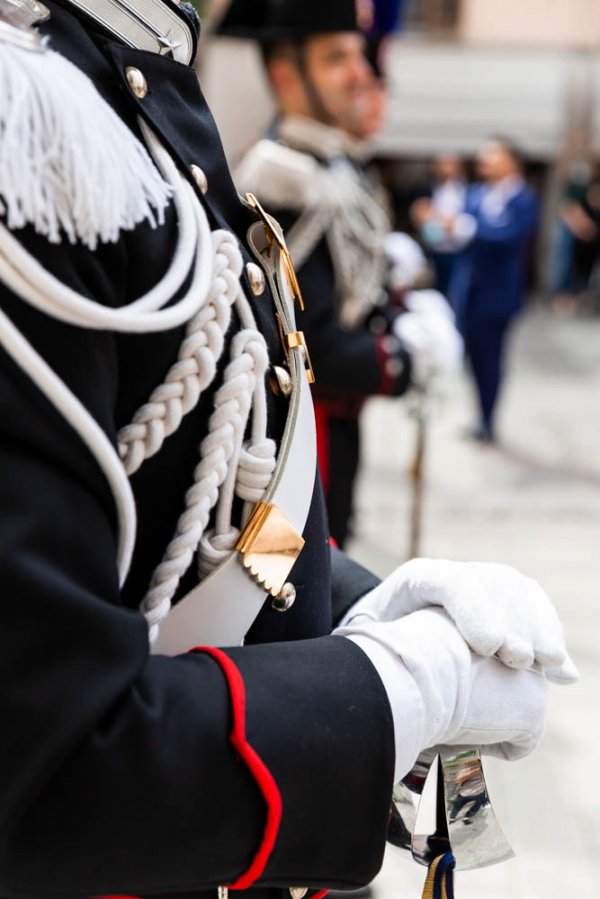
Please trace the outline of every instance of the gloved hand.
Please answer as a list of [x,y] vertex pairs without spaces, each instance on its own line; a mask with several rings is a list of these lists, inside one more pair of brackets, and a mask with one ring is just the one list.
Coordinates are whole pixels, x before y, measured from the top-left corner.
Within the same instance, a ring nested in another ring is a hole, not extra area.
[[[389,622],[362,621],[336,629],[334,634],[353,640],[371,659],[385,686],[393,713],[396,743],[396,778],[400,779],[412,766],[417,755],[426,748],[443,745],[481,747],[486,753],[509,759],[521,758],[536,749],[544,730],[547,684],[540,670],[511,670],[495,659],[478,657],[472,653],[447,614],[439,609],[426,609]],[[417,690],[420,700],[417,707],[410,693],[411,686]],[[412,686],[406,682],[407,675],[412,679]]]
[[474,653],[485,657],[495,655],[509,668],[528,668],[535,662],[544,668],[546,677],[557,682],[571,683],[578,679],[577,670],[567,653],[562,626],[553,605],[538,583],[509,566],[492,563],[472,563],[427,559],[413,559],[399,568],[351,607],[341,624],[356,623],[361,620],[390,621],[431,606],[444,608]]
[[393,289],[403,290],[414,285],[426,275],[428,267],[427,260],[419,244],[407,234],[402,232],[391,232],[386,237],[384,243],[385,254],[390,265],[389,284]]
[[463,343],[454,323],[454,316],[447,302],[439,292],[432,290],[410,291],[404,300],[408,311],[398,316],[393,325],[393,332],[411,356],[412,379],[417,386],[425,386],[434,376],[456,371],[461,363],[463,351]]

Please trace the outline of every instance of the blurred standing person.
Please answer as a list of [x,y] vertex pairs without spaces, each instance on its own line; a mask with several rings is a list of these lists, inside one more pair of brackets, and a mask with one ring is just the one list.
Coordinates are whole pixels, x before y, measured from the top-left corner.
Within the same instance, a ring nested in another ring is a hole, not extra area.
[[600,169],[597,165],[591,169],[588,181],[584,189],[579,192],[576,199],[563,207],[563,219],[571,230],[573,237],[573,252],[572,283],[575,294],[585,297],[593,289],[597,274],[596,270],[600,248],[600,218],[598,213],[600,206]]
[[392,229],[384,192],[365,167],[365,135],[379,125],[382,99],[366,55],[366,35],[376,24],[374,7],[349,0],[321,1],[289,0],[252,7],[245,0],[233,1],[219,29],[220,34],[253,39],[260,43],[267,73],[278,107],[278,115],[267,137],[250,150],[235,175],[241,193],[251,192],[274,214],[283,226],[307,308],[298,318],[307,340],[316,377],[314,391],[318,428],[320,466],[325,488],[331,535],[343,547],[349,535],[360,452],[359,415],[367,397],[378,394],[399,396],[434,368],[456,365],[461,343],[450,318],[435,304],[401,316],[402,308],[392,302],[389,276],[403,266],[386,258],[386,239]]
[[467,183],[464,162],[458,155],[449,153],[437,156],[433,162],[433,179],[431,184],[410,207],[410,218],[420,237],[434,266],[435,274],[435,287],[447,297],[455,265],[460,252],[464,245],[464,236],[456,232],[456,223],[465,209],[467,194]]
[[483,183],[472,186],[467,193],[465,213],[457,219],[455,226],[464,234],[471,233],[468,245],[458,261],[450,288],[451,301],[459,312],[466,352],[475,378],[480,410],[480,421],[473,434],[474,438],[483,442],[494,442],[494,415],[501,383],[506,338],[510,327],[522,307],[526,288],[528,253],[538,220],[538,200],[524,180],[522,157],[513,144],[505,138],[492,138],[484,143],[477,156],[477,169]]
[[591,166],[586,158],[578,158],[570,165],[562,188],[557,220],[553,234],[550,285],[552,294],[561,304],[565,297],[577,292],[581,289],[579,254],[577,250],[578,241],[587,243],[590,238],[594,239],[597,233],[594,224],[585,213],[584,206],[585,199],[592,177]]

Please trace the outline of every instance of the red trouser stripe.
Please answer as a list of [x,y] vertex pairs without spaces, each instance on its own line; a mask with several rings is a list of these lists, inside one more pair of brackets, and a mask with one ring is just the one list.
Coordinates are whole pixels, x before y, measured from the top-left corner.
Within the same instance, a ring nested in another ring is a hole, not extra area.
[[326,405],[321,404],[317,400],[314,405],[316,429],[317,455],[320,473],[325,494],[327,496],[329,476],[330,459],[329,436],[329,415]]
[[229,888],[236,890],[247,889],[257,881],[263,873],[274,847],[282,816],[282,798],[274,778],[268,768],[254,749],[247,741],[245,730],[245,719],[246,697],[243,679],[237,667],[228,655],[221,650],[211,647],[197,647],[191,652],[203,652],[213,657],[221,667],[228,684],[231,699],[233,723],[230,738],[231,743],[252,774],[265,800],[267,807],[267,815],[261,844],[250,866]]

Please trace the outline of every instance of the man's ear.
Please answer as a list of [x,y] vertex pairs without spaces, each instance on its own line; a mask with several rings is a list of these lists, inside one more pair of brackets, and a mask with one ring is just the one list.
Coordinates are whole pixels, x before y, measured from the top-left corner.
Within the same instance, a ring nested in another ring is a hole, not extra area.
[[284,96],[288,96],[292,93],[296,93],[301,86],[299,75],[296,64],[292,60],[284,58],[275,58],[270,61],[267,68],[268,76],[273,88],[277,94]]

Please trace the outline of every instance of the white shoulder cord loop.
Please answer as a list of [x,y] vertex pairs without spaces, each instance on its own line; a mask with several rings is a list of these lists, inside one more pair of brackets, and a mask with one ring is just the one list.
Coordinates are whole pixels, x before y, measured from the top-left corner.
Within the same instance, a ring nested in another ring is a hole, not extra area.
[[[112,310],[76,293],[50,274],[24,248],[4,225],[0,223],[0,278],[15,294],[50,316],[84,327],[109,329],[124,332],[142,332],[174,327],[186,321],[203,303],[209,288],[212,270],[212,241],[207,219],[190,186],[182,179],[173,163],[153,135],[148,132],[152,151],[174,188],[174,200],[179,217],[179,241],[171,266],[161,281],[144,297],[124,308]],[[118,456],[107,437],[82,404],[40,356],[6,315],[0,316],[0,340],[3,346],[71,425],[91,451],[108,480],[115,499],[119,521],[118,567],[121,585],[127,576],[135,543],[136,517],[132,491]],[[178,303],[163,310],[187,276],[195,254],[196,260],[189,290]]]
[[183,417],[196,407],[202,393],[213,381],[216,375],[217,364],[223,353],[225,336],[231,321],[231,309],[239,288],[242,260],[234,236],[227,231],[216,231],[211,238],[215,256],[213,278],[206,302],[190,322],[186,330],[186,336],[180,348],[177,361],[167,373],[164,383],[155,389],[147,402],[135,413],[132,423],[121,429],[118,436],[119,453],[129,475],[133,474],[145,460],[160,450],[166,438],[177,430]]
[[[219,502],[218,516],[219,522],[216,544],[226,556],[233,549],[235,532],[231,525],[234,487],[242,443],[256,391],[265,392],[265,377],[268,364],[268,354],[263,336],[254,328],[245,328],[234,336],[231,349],[231,360],[225,370],[223,384],[215,394],[215,409],[209,421],[208,433],[200,447],[201,460],[194,473],[194,482],[185,497],[186,510],[179,519],[176,533],[167,550],[163,561],[155,571],[149,591],[143,602],[142,608],[150,626],[150,641],[156,637],[158,625],[168,613],[180,580],[189,567],[206,531],[212,511]],[[240,289],[236,303],[243,323],[250,309],[247,300]],[[261,432],[261,441],[266,441],[266,415],[262,417],[260,408],[255,413],[255,420],[262,419],[256,427]],[[211,537],[207,534],[203,545],[212,556]],[[200,571],[206,573],[205,567],[201,564]],[[273,443],[273,461],[276,448]]]
[[[186,496],[186,508],[142,606],[153,637],[157,625],[169,611],[172,597],[203,537],[209,555],[219,548],[227,554],[233,548],[231,517],[235,494],[250,503],[262,496],[275,466],[275,443],[267,438],[266,386],[267,348],[239,282],[243,261],[234,235],[224,231],[211,232],[204,208],[149,128],[140,122],[146,143],[167,182],[171,185],[179,223],[179,241],[168,272],[146,295],[119,309],[106,308],[62,284],[33,259],[4,225],[0,224],[0,277],[15,294],[50,316],[80,327],[135,333],[167,330],[189,322],[177,359],[164,380],[118,436],[119,456],[95,420],[4,314],[0,314],[0,341],[85,442],[106,476],[114,496],[119,518],[118,566],[121,585],[129,572],[135,540],[136,523],[135,502],[125,471],[130,474],[158,450],[215,379],[234,303],[243,329],[234,336],[222,386],[217,390],[207,435],[202,442],[193,484]],[[185,295],[172,306],[167,306],[188,276],[193,271]],[[204,536],[214,506],[218,506],[214,534]],[[243,443],[250,418],[252,423],[249,443]]]
[[74,429],[97,461],[109,484],[117,507],[119,537],[117,556],[120,586],[124,583],[130,566],[135,542],[136,526],[136,515],[135,502],[129,481],[118,457],[106,434],[87,410],[31,345],[5,314],[0,309],[0,342],[6,351],[31,379],[57,410]]

